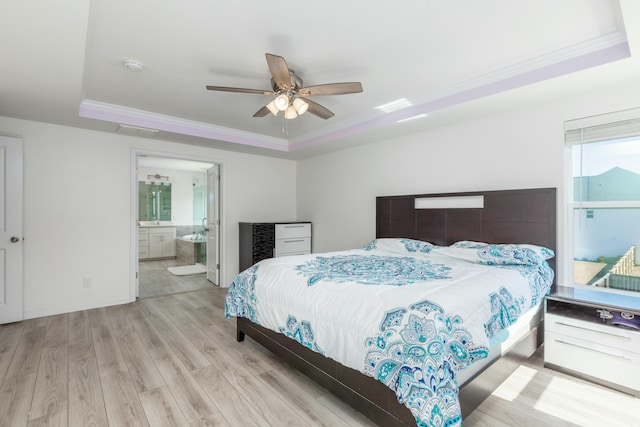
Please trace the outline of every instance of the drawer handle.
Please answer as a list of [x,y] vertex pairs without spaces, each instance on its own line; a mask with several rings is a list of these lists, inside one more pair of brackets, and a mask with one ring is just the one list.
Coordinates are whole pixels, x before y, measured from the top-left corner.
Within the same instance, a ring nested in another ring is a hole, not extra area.
[[299,239],[297,240],[284,240],[284,243],[289,243],[302,242],[306,241],[303,239]]
[[306,226],[304,225],[285,225],[284,228],[303,228]]
[[577,347],[596,352],[604,354],[618,358],[626,360],[631,361],[631,358],[627,357],[628,356],[603,351],[586,346],[566,341],[557,339],[554,339],[556,342]]
[[599,333],[605,335],[614,337],[626,340],[628,341],[632,338],[624,335],[615,334],[607,332],[600,331],[585,327],[565,323],[560,321],[556,321],[555,323],[561,325],[578,329],[586,330],[592,332]]

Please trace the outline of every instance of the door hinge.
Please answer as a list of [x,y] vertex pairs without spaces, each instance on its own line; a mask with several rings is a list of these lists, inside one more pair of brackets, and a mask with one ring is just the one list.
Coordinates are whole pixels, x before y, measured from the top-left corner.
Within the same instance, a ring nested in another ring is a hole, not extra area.
[[219,269],[220,268],[220,264],[216,264],[216,269]]

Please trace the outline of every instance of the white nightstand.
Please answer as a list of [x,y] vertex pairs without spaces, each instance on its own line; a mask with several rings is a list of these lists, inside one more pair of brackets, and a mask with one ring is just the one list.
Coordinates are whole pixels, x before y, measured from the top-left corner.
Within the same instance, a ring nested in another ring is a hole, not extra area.
[[546,297],[544,325],[545,331],[544,354],[545,366],[587,379],[640,397],[640,328],[640,301],[640,297],[616,294],[596,289],[558,287],[558,291]]

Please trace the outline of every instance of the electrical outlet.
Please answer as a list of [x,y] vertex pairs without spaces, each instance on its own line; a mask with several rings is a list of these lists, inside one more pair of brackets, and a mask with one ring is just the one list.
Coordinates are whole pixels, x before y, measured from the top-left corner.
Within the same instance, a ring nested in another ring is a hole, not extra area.
[[83,277],[83,287],[86,288],[92,287],[92,279],[90,278],[85,277],[84,279]]

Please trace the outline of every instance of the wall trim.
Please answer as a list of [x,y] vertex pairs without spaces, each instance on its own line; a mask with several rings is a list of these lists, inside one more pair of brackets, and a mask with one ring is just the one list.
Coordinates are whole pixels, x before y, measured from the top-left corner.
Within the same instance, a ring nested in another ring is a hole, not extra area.
[[124,298],[120,299],[103,302],[98,302],[90,304],[86,304],[58,307],[54,309],[43,309],[24,312],[24,320],[68,313],[94,309],[118,305],[127,304],[134,301]]

